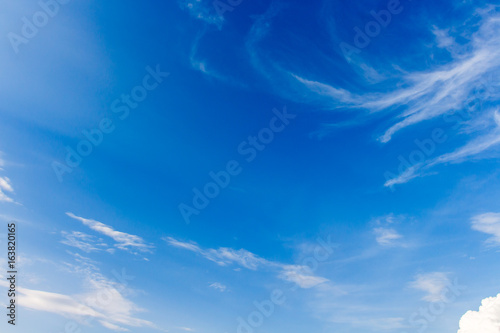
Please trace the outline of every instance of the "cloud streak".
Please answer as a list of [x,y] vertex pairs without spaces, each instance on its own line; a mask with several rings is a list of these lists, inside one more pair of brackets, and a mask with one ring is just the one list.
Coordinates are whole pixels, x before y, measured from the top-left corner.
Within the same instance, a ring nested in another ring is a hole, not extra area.
[[[71,272],[83,278],[83,284],[86,291],[79,294],[69,295],[25,288],[21,287],[17,288],[19,295],[19,302],[20,306],[33,310],[53,313],[75,321],[82,325],[88,325],[95,321],[100,323],[104,327],[116,331],[129,331],[128,327],[146,327],[158,329],[152,322],[135,317],[135,313],[144,311],[123,295],[128,288],[125,280],[133,278],[127,276],[120,282],[109,279],[102,275],[90,259],[75,254],[76,264],[68,264]],[[0,285],[5,287],[9,284],[2,279]]]
[[443,154],[437,157],[421,163],[416,164],[408,168],[403,172],[395,177],[387,180],[383,186],[390,187],[399,184],[404,184],[415,178],[424,176],[428,173],[430,169],[438,165],[450,163],[461,163],[472,158],[481,158],[481,154],[500,144],[500,111],[496,108],[485,113],[490,117],[483,117],[489,119],[488,127],[492,128],[488,132],[481,134],[464,145],[452,152]]
[[96,251],[102,251],[108,248],[107,244],[103,243],[101,239],[97,239],[93,236],[82,232],[74,231],[70,233],[63,231],[61,233],[64,238],[61,242],[63,244],[80,249],[82,251],[88,253]]
[[395,230],[391,228],[384,228],[380,227],[382,228],[375,228],[374,231],[374,235],[375,233],[377,243],[383,246],[391,246],[395,245],[396,241],[402,238],[402,235],[401,235]]
[[480,214],[473,217],[471,223],[471,229],[482,232],[488,234],[492,236],[488,241],[488,242],[496,245],[500,245],[500,213],[489,212],[489,213]]
[[212,5],[212,1],[200,0],[179,0],[178,3],[181,8],[188,11],[193,18],[203,21],[208,24],[216,26],[220,30],[224,21],[223,16],[215,12],[215,9]]
[[96,232],[111,238],[116,242],[115,247],[122,250],[130,250],[134,249],[143,252],[150,252],[152,247],[151,245],[146,244],[144,240],[141,237],[116,230],[109,226],[103,223],[98,221],[77,216],[70,212],[65,213],[70,217],[81,222],[83,224]]
[[217,290],[221,292],[227,291],[226,290],[227,288],[228,287],[218,282],[216,282],[211,284],[210,283],[209,287]]
[[309,267],[301,265],[289,265],[264,259],[244,249],[236,250],[224,247],[216,249],[203,249],[194,242],[183,242],[171,237],[164,238],[164,241],[171,246],[191,251],[197,253],[206,259],[214,262],[221,266],[227,266],[232,264],[240,266],[254,271],[260,268],[279,270],[278,278],[296,284],[298,287],[308,289],[329,281],[328,279],[314,275]]
[[14,201],[6,192],[12,193],[14,191],[12,187],[10,179],[7,177],[0,177],[0,202],[7,202],[14,203]]
[[[479,99],[482,106],[498,103],[500,95],[499,85],[494,80],[500,73],[500,15],[493,5],[470,14],[478,18],[478,23],[464,28],[460,35],[469,41],[463,45],[458,45],[450,34],[452,27],[438,28],[432,25],[428,31],[435,36],[435,45],[421,45],[427,49],[434,47],[449,51],[452,56],[450,61],[425,70],[403,70],[398,64],[390,63],[386,71],[393,73],[390,77],[397,85],[379,78],[376,87],[372,84],[363,88],[330,83],[316,79],[318,73],[301,70],[302,66],[288,56],[278,57],[279,52],[268,52],[267,41],[280,33],[272,24],[276,17],[283,14],[283,5],[273,2],[264,14],[256,17],[248,33],[245,45],[249,61],[253,67],[280,96],[303,103],[312,104],[324,110],[364,111],[356,123],[372,119],[383,112],[390,115],[389,123],[381,134],[377,135],[380,142],[387,143],[398,133],[412,126],[433,120],[456,111],[469,110],[471,98]],[[498,113],[491,109],[470,114],[474,119],[492,113],[489,123],[494,129],[484,132],[479,130],[470,132],[462,131],[461,134],[468,134],[467,142],[463,146],[411,168],[394,178],[386,181],[384,185],[388,187],[406,183],[418,177],[422,177],[434,173],[428,171],[433,167],[449,163],[460,163],[473,158],[480,158],[482,154],[500,144],[500,131],[498,125]],[[216,69],[207,70],[206,61],[192,61],[194,67],[217,79]],[[318,54],[318,58],[325,59],[329,58],[324,54]],[[303,36],[293,35],[294,40],[304,38]],[[338,59],[329,59],[330,63],[338,63]],[[361,67],[370,68],[366,63],[362,62]],[[488,90],[478,97],[477,93],[483,90]]]
[[438,272],[417,275],[416,279],[410,283],[410,287],[425,292],[426,294],[422,299],[429,302],[438,302],[443,300],[444,294],[447,288],[451,283],[448,277],[448,273]]

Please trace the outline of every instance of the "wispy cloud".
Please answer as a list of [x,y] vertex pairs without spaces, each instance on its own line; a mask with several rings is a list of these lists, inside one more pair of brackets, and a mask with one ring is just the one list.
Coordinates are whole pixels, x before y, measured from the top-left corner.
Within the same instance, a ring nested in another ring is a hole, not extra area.
[[123,232],[115,230],[110,226],[98,221],[84,218],[77,216],[70,212],[66,212],[68,216],[81,222],[86,226],[95,231],[101,234],[111,238],[116,242],[115,247],[122,250],[137,250],[143,252],[150,252],[152,247],[151,245],[145,243],[145,242],[141,237]]
[[435,36],[437,44],[438,47],[448,49],[453,45],[455,44],[455,42],[454,38],[450,36],[449,31],[449,29],[440,29],[436,26],[434,24],[432,31]]
[[[279,59],[270,55],[262,41],[273,34],[273,20],[281,13],[285,5],[274,1],[262,15],[257,16],[247,36],[246,48],[250,62],[260,75],[278,87],[276,92],[286,98],[316,105],[329,110],[338,108],[349,109],[364,109],[372,113],[387,110],[397,114],[393,119],[393,124],[378,138],[382,142],[388,142],[399,131],[410,126],[439,117],[450,111],[463,109],[466,99],[490,77],[500,74],[500,16],[494,7],[475,11],[474,15],[481,18],[477,28],[464,31],[461,35],[469,41],[463,49],[467,51],[446,64],[422,71],[403,70],[398,64],[390,63],[388,71],[394,72],[397,67],[399,74],[393,74],[392,79],[397,78],[398,85],[383,92],[373,92],[373,86],[368,89],[353,89],[351,85],[342,86],[314,79],[319,74],[298,70],[303,67],[289,59]],[[455,43],[449,32],[450,28],[439,28],[434,25],[429,31],[435,35],[437,47],[450,49],[454,47]],[[498,85],[488,82],[490,93],[483,98],[484,102],[498,100],[499,94]],[[380,80],[385,78],[364,62],[360,62],[363,71]],[[206,63],[202,61],[191,61],[200,71],[207,71]],[[293,36],[298,40],[303,36]],[[389,84],[383,81],[384,88]]]
[[474,216],[472,219],[471,226],[473,230],[479,231],[488,234],[492,236],[488,241],[489,242],[500,246],[500,213],[488,212],[490,213],[486,213]]
[[279,278],[294,283],[301,288],[308,289],[322,284],[329,281],[328,279],[321,277],[313,275],[309,267],[300,265],[287,265],[277,264],[282,267],[283,271],[279,274]]
[[193,42],[190,53],[189,58],[190,64],[193,69],[199,71],[204,74],[208,77],[227,83],[241,87],[246,87],[240,81],[220,72],[212,67],[210,65],[208,61],[199,55],[199,46],[202,39],[205,35],[207,30],[205,28],[196,36]]
[[372,219],[371,224],[375,225],[374,226],[372,231],[378,244],[385,247],[400,246],[404,246],[407,245],[400,241],[403,237],[396,229],[396,225],[400,224],[402,221],[407,219],[407,217],[400,215],[396,215],[392,214],[389,214]]
[[223,16],[218,14],[215,10],[215,7],[212,5],[213,1],[201,0],[179,0],[178,2],[181,8],[187,10],[193,18],[201,20],[211,25],[215,25],[217,28],[221,29],[224,20]]
[[491,123],[494,128],[489,132],[480,136],[466,144],[465,146],[459,148],[455,151],[438,157],[426,165],[427,168],[438,164],[449,163],[447,162],[456,163],[471,157],[475,156],[500,143],[500,115],[499,111],[496,107],[494,110],[485,113],[490,114]]
[[183,242],[170,237],[163,238],[169,245],[191,251],[200,254],[205,258],[222,266],[227,266],[233,264],[238,265],[251,270],[256,270],[260,268],[273,269],[279,269],[278,278],[291,282],[302,288],[311,288],[321,284],[330,280],[325,278],[315,276],[309,267],[301,265],[289,265],[264,259],[244,249],[235,250],[230,248],[207,249],[203,249],[193,242]]
[[3,158],[4,153],[1,150],[0,153],[0,171],[1,171],[5,170],[2,168],[4,167],[6,163],[4,159]]
[[[403,118],[389,128],[379,139],[383,142],[389,141],[396,132],[411,125],[440,116],[452,110],[459,110],[464,108],[464,103],[475,88],[481,86],[484,80],[492,74],[500,72],[500,39],[497,34],[500,29],[500,15],[492,14],[484,18],[478,31],[471,36],[470,44],[472,51],[463,57],[432,71],[409,73],[404,80],[408,83],[407,87],[385,94],[366,95],[363,102],[359,106],[374,111],[397,107],[405,107],[398,118]],[[497,98],[497,94],[492,94],[486,98]],[[440,44],[445,43],[441,39]]]
[[[14,191],[11,182],[9,178],[5,176],[0,176],[0,202],[4,202],[15,203],[14,198],[13,200],[10,196]],[[6,161],[2,158],[5,154],[1,151],[0,152],[0,171],[4,171],[3,167],[6,165]],[[11,194],[6,194],[9,193]]]
[[200,254],[207,259],[216,263],[222,266],[226,266],[234,263],[251,270],[255,270],[262,265],[268,265],[271,263],[266,260],[257,256],[254,254],[244,249],[236,250],[230,248],[208,249],[203,249],[193,242],[185,242],[179,241],[171,237],[163,238],[170,245],[192,251]]
[[226,290],[227,288],[228,287],[218,282],[216,282],[211,284],[210,283],[209,287],[217,290],[221,292],[227,291]]
[[401,239],[402,237],[395,229],[389,228],[384,228],[380,227],[382,228],[375,228],[373,231],[376,237],[376,239],[377,243],[383,246],[393,246],[395,245],[397,240]]
[[[385,92],[373,92],[373,86],[368,90],[362,87],[358,89],[325,82],[315,79],[317,73],[301,72],[298,64],[290,63],[289,59],[274,59],[269,56],[261,42],[273,33],[272,19],[280,12],[280,6],[270,6],[267,12],[257,18],[248,35],[246,46],[252,65],[269,81],[278,82],[279,94],[284,97],[315,105],[328,110],[345,109],[367,110],[362,119],[368,119],[382,111],[393,114],[390,126],[377,138],[382,142],[388,142],[400,131],[414,125],[444,116],[448,113],[468,109],[467,101],[475,96],[481,100],[482,106],[498,102],[500,95],[500,87],[494,79],[500,72],[500,16],[494,7],[475,11],[475,15],[480,18],[479,23],[471,29],[462,32],[461,37],[469,40],[458,53],[453,36],[449,33],[450,28],[442,28],[432,27],[431,32],[435,35],[437,48],[445,48],[455,55],[447,64],[436,66],[430,69],[415,71],[402,70],[397,64],[391,63],[389,67],[400,69],[390,77],[397,78],[398,85],[387,90],[388,82],[382,82]],[[463,146],[421,164],[413,166],[394,178],[386,181],[385,186],[390,187],[433,173],[429,171],[433,166],[449,163],[458,163],[483,156],[485,152],[500,143],[500,131],[495,122],[499,114],[490,109],[471,114],[473,118],[482,117],[483,113],[493,114],[488,123],[495,129],[483,131],[461,132],[470,136],[467,143]],[[481,96],[476,96],[477,92],[487,89]]]
[[[494,10],[483,13],[483,20],[478,31],[469,35],[469,52],[445,65],[431,70],[416,72],[408,72],[402,71],[403,75],[397,81],[405,83],[387,92],[375,92],[357,93],[335,85],[308,78],[306,74],[298,74],[296,70],[283,70],[292,80],[288,87],[293,90],[293,79],[303,87],[301,97],[305,102],[315,100],[307,95],[317,95],[315,104],[321,104],[328,109],[345,108],[365,109],[371,112],[376,112],[384,110],[391,110],[400,114],[393,119],[397,122],[390,127],[378,138],[382,142],[388,142],[399,131],[409,126],[438,117],[452,110],[459,110],[463,108],[465,102],[475,88],[482,85],[486,77],[490,77],[494,73],[500,73],[500,38],[498,34],[500,27],[500,17]],[[434,27],[432,31],[436,36],[438,47],[449,47],[454,42],[444,29],[438,29]],[[254,29],[260,33],[254,33],[254,37],[248,38],[254,41],[269,31],[268,25],[256,25]],[[498,96],[497,90],[487,98],[495,100]],[[254,46],[250,57],[255,58],[258,49]],[[263,67],[262,62],[258,62],[259,66]],[[398,66],[392,63],[391,67]]]
[[[135,313],[144,311],[123,295],[129,288],[126,281],[120,282],[109,279],[100,273],[94,262],[87,258],[79,255],[75,255],[75,264],[68,264],[70,271],[83,279],[83,286],[86,291],[80,294],[68,295],[59,293],[36,290],[19,287],[19,304],[23,307],[33,310],[53,313],[71,319],[76,320],[82,325],[88,325],[94,320],[98,322],[104,327],[116,331],[129,331],[128,327],[146,327],[158,329],[152,322],[134,317]],[[2,279],[0,285],[7,286],[7,282]]]
[[102,251],[108,249],[107,244],[103,243],[102,239],[98,239],[94,236],[82,232],[74,231],[70,232],[62,231],[61,233],[64,239],[60,242],[63,244],[77,248],[87,253],[95,251]]
[[384,184],[385,187],[389,187],[391,188],[395,185],[402,184],[406,183],[420,175],[417,172],[420,167],[421,167],[421,163],[410,167],[400,174],[393,178],[388,179]]
[[14,201],[11,197],[6,194],[6,192],[12,193],[14,191],[12,187],[10,179],[7,177],[0,177],[0,201],[13,203]]
[[359,96],[356,96],[347,90],[340,88],[331,86],[327,84],[316,81],[306,79],[300,76],[290,72],[290,75],[312,92],[319,95],[323,96],[327,96],[332,99],[338,101],[339,103],[354,104],[359,100]]
[[121,332],[126,332],[130,331],[129,329],[121,327],[115,324],[106,321],[100,320],[102,321],[99,321],[102,326],[114,331]]
[[490,120],[489,124],[485,127],[490,128],[486,132],[481,134],[464,145],[456,149],[455,151],[438,156],[425,162],[416,164],[408,168],[403,172],[395,177],[387,180],[383,186],[390,187],[399,184],[407,183],[409,181],[417,177],[421,177],[429,173],[429,169],[437,165],[449,163],[460,163],[468,160],[472,158],[480,158],[481,154],[500,144],[500,112],[496,107],[495,109],[483,112],[490,117],[482,117]]
[[443,294],[451,283],[448,277],[448,273],[438,272],[432,272],[434,273],[421,274],[416,276],[415,280],[408,285],[413,288],[424,292],[427,294],[421,299],[431,302],[437,302],[442,301],[444,296]]

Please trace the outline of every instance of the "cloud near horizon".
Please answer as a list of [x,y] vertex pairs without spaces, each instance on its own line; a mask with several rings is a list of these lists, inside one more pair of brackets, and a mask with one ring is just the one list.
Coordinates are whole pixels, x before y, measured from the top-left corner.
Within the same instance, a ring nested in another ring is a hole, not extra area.
[[[149,321],[137,318],[133,314],[144,311],[124,296],[128,289],[126,273],[121,281],[110,279],[102,275],[90,259],[77,254],[74,255],[75,263],[67,264],[68,272],[82,278],[82,285],[85,292],[71,295],[19,287],[17,289],[19,293],[19,305],[25,308],[37,311],[48,312],[62,316],[82,326],[92,326],[93,323],[97,322],[106,328],[116,331],[130,331],[129,327],[147,327],[160,330],[156,325]],[[8,283],[3,277],[0,282],[1,286],[7,287]]]
[[496,296],[487,298],[482,300],[481,304],[478,311],[469,311],[462,316],[459,323],[459,329],[457,333],[498,333],[500,330],[500,293]]

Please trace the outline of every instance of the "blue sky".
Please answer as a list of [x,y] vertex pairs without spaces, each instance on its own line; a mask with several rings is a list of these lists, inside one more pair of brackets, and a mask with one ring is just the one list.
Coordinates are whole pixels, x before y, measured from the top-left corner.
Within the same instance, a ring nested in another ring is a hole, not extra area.
[[[268,332],[426,332],[497,333],[500,320],[500,269],[498,264],[500,240],[499,175],[500,120],[498,75],[500,71],[500,6],[482,1],[306,1],[191,0],[157,1],[3,1],[1,14],[0,159],[0,242],[5,249],[8,222],[16,221],[18,242],[18,315],[16,328],[1,321],[2,332],[235,332],[239,333]],[[3,255],[0,264],[1,307],[7,304],[6,260]]]

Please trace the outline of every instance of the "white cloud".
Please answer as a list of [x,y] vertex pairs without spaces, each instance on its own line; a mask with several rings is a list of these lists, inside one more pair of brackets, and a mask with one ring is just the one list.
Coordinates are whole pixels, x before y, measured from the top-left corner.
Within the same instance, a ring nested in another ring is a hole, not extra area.
[[10,192],[12,193],[14,191],[11,184],[10,179],[7,177],[0,177],[0,201],[13,203],[15,201],[10,197],[4,192]]
[[395,185],[406,183],[411,180],[419,176],[420,175],[416,172],[421,166],[421,164],[417,164],[419,165],[415,165],[408,168],[403,172],[395,177],[387,180],[384,184],[385,187],[392,187]]
[[469,311],[462,316],[459,323],[459,329],[457,333],[496,333],[500,332],[500,293],[495,297],[490,297],[483,300],[482,301],[478,311]]
[[10,182],[10,179],[6,177],[0,177],[0,188],[4,190],[9,192],[13,192],[13,189]]
[[282,271],[279,276],[283,280],[295,283],[298,287],[306,289],[311,288],[319,285],[330,280],[322,277],[315,276],[307,266],[297,265],[284,265]]
[[228,287],[218,282],[216,282],[211,284],[210,283],[209,287],[220,291],[221,292],[222,292],[226,291],[227,288]]
[[[389,142],[396,133],[410,126],[446,115],[456,111],[468,110],[473,120],[488,111],[482,110],[472,110],[469,104],[472,98],[485,105],[499,102],[500,86],[495,79],[500,73],[500,15],[493,7],[483,10],[479,10],[474,14],[481,19],[477,25],[472,28],[467,28],[459,34],[470,41],[459,48],[450,34],[451,28],[432,28],[439,47],[446,48],[455,56],[446,64],[422,71],[412,71],[398,70],[401,74],[392,74],[391,79],[397,78],[398,86],[383,92],[360,93],[354,90],[320,81],[314,78],[315,73],[301,73],[296,63],[289,66],[292,70],[286,69],[288,59],[272,60],[259,46],[259,42],[271,33],[272,25],[270,21],[276,14],[279,6],[270,6],[267,12],[255,20],[247,41],[247,49],[251,61],[255,68],[270,81],[279,82],[280,94],[291,99],[299,97],[301,102],[309,103],[328,110],[341,108],[364,109],[371,113],[357,122],[368,120],[379,111],[393,112],[392,123],[378,139],[382,142]],[[483,157],[486,151],[500,145],[500,127],[496,126],[493,130],[484,133],[478,130],[472,133],[460,132],[470,136],[467,143],[454,151],[437,157],[424,164],[410,168],[398,176],[386,181],[385,186],[392,186],[405,183],[415,178],[433,174],[427,170],[439,164],[464,162],[469,159]],[[500,115],[495,112],[488,122],[494,126]],[[392,71],[399,65],[390,63]],[[465,122],[459,126],[468,127]],[[485,94],[478,95],[481,90]]]
[[221,29],[224,20],[223,16],[218,14],[215,10],[215,8],[212,3],[214,1],[200,0],[179,0],[179,4],[182,9],[188,10],[190,14],[193,18],[201,20],[209,24],[214,25]]
[[3,158],[4,153],[1,150],[0,153],[0,171],[3,171],[3,167],[5,166],[5,160]]
[[316,81],[309,80],[292,73],[289,74],[299,82],[305,86],[311,91],[319,95],[328,96],[343,103],[351,104],[356,103],[356,100],[358,100],[359,96],[354,96],[348,91],[344,89],[340,88],[336,88],[326,84]]
[[58,313],[64,316],[74,315],[81,317],[91,316],[92,317],[103,318],[102,314],[98,313],[92,308],[74,299],[73,297],[61,294],[36,290],[27,289],[20,287],[18,289],[20,293],[19,302],[21,306],[34,310]]
[[236,250],[229,248],[209,249],[203,250],[196,244],[192,242],[181,242],[171,237],[167,237],[163,239],[170,245],[192,251],[200,254],[206,258],[222,266],[225,266],[234,263],[252,270],[256,270],[259,265],[269,264],[269,262],[244,249]]
[[[471,43],[472,52],[444,67],[430,72],[418,74],[410,74],[415,85],[393,93],[373,102],[365,103],[365,106],[377,109],[382,109],[392,106],[398,106],[408,102],[409,106],[400,116],[404,118],[387,130],[380,140],[386,143],[399,130],[416,123],[443,115],[451,111],[468,109],[467,100],[472,97],[479,99],[481,103],[498,102],[499,96],[498,86],[494,80],[486,79],[500,74],[500,39],[498,33],[500,29],[500,14],[485,15],[479,30],[471,36]],[[484,127],[492,129],[475,137],[463,146],[452,152],[441,155],[423,164],[413,166],[397,177],[386,182],[385,187],[405,183],[414,178],[422,175],[419,171],[427,170],[436,165],[447,163],[459,163],[472,158],[479,158],[480,154],[500,144],[500,114],[497,108],[489,110],[470,114],[473,118],[470,123],[476,122],[479,116],[483,126],[485,123],[484,114],[488,115],[489,119]],[[444,36],[444,31],[434,32],[438,34],[442,45],[448,45],[452,42]],[[481,96],[474,95],[477,88],[487,91]],[[471,134],[469,129],[461,132]],[[484,128],[477,128],[476,131],[484,130]]]
[[[12,186],[11,181],[8,177],[4,176],[0,176],[0,202],[5,202],[19,204],[13,198],[12,200],[11,194],[15,192]],[[4,171],[3,167],[7,164],[3,158],[4,154],[1,150],[0,153],[0,171]]]
[[210,249],[205,253],[205,257],[208,259],[223,265],[234,263],[244,267],[248,269],[255,270],[262,264],[268,264],[269,262],[244,249],[235,250],[230,248],[220,248],[216,250]]
[[112,227],[95,220],[87,219],[77,216],[70,212],[65,213],[70,217],[79,221],[91,229],[99,233],[109,237],[117,242],[116,247],[123,250],[128,250],[133,249],[145,252],[149,252],[152,246],[145,243],[145,242],[141,237],[134,235],[114,230]]
[[61,233],[64,238],[60,243],[70,246],[75,247],[87,253],[95,251],[101,251],[107,248],[107,245],[103,243],[98,240],[93,236],[82,232],[74,231],[70,233],[63,231]]
[[328,281],[328,279],[315,276],[307,266],[299,265],[289,265],[264,259],[244,249],[236,250],[229,248],[207,249],[203,249],[193,242],[185,242],[179,241],[171,237],[163,238],[169,245],[198,253],[207,259],[216,263],[222,266],[226,266],[231,264],[235,264],[251,270],[257,270],[258,268],[275,269],[279,270],[278,278],[294,283],[301,288],[310,288]]
[[[254,68],[268,80],[280,87],[278,92],[285,97],[317,105],[324,109],[348,108],[369,110],[372,114],[384,110],[398,113],[393,118],[393,123],[378,139],[383,142],[388,142],[398,132],[410,126],[442,116],[450,112],[469,108],[466,104],[468,98],[475,95],[477,88],[486,87],[487,93],[480,97],[482,103],[497,102],[500,95],[499,86],[494,79],[500,72],[500,15],[494,6],[476,10],[472,15],[481,19],[476,25],[464,25],[463,30],[456,34],[468,40],[461,48],[460,57],[455,57],[446,64],[422,71],[408,71],[393,63],[388,64],[387,72],[394,72],[395,68],[400,74],[392,74],[390,79],[397,79],[398,85],[383,92],[375,92],[359,93],[354,90],[320,81],[314,77],[314,73],[300,72],[296,63],[290,63],[290,58],[273,59],[259,43],[273,32],[272,20],[281,13],[282,5],[278,3],[272,3],[264,14],[256,17],[253,25],[248,34],[246,46],[250,61]],[[473,156],[498,143],[494,137],[484,137],[454,154],[444,156],[434,163],[444,163],[448,161],[455,161],[459,158]],[[458,46],[451,34],[457,30],[452,27],[439,28],[433,25],[430,32],[434,34],[437,46],[448,49],[455,56]],[[409,172],[400,178],[394,184],[404,183],[418,176],[415,172]],[[194,62],[198,69],[206,72],[205,62]],[[366,63],[360,62],[365,71],[372,72]],[[477,149],[471,148],[481,142],[481,147]],[[382,79],[378,73],[374,73],[377,79]],[[389,182],[386,186],[394,185]]]
[[461,147],[455,151],[438,157],[426,165],[427,168],[435,165],[449,162],[453,162],[455,163],[463,160],[469,157],[475,156],[500,143],[500,120],[499,122],[500,114],[497,108],[491,114],[491,122],[495,127],[490,132],[480,136]]
[[[312,93],[329,98],[333,108],[338,106],[367,109],[373,112],[395,108],[403,108],[400,115],[394,119],[398,121],[393,125],[380,137],[380,141],[385,142],[389,141],[395,133],[411,125],[437,117],[453,110],[458,110],[464,108],[464,103],[476,87],[480,86],[485,77],[500,72],[500,38],[497,32],[500,28],[500,15],[492,13],[485,15],[478,31],[470,36],[470,53],[443,66],[430,71],[408,73],[400,79],[407,83],[405,87],[393,90],[388,93],[370,93],[362,95],[357,95],[338,87],[334,87],[328,84],[306,79],[302,76],[292,74],[293,77]],[[443,30],[434,28],[433,32],[438,37],[440,46],[450,46],[452,41]],[[495,98],[494,93],[484,98]]]
[[401,184],[406,183],[414,178],[424,176],[423,172],[435,166],[436,165],[448,163],[460,163],[474,157],[478,157],[482,153],[495,146],[500,144],[500,112],[496,107],[494,110],[486,113],[489,114],[490,123],[493,128],[488,132],[477,137],[461,147],[452,152],[441,155],[429,161],[411,166],[399,175],[391,179],[387,180],[384,186],[391,187],[397,184]]
[[[105,327],[117,331],[128,331],[128,329],[120,326],[157,328],[152,322],[134,317],[135,312],[145,311],[123,296],[128,289],[125,281],[120,283],[105,277],[99,272],[92,261],[79,255],[75,255],[77,265],[67,264],[74,274],[84,279],[84,285],[86,292],[80,294],[70,295],[18,287],[20,306],[33,310],[54,313],[77,321],[82,325],[89,325],[95,320]],[[8,282],[1,279],[0,285],[7,286]]]
[[203,32],[197,36],[195,40],[191,49],[190,56],[190,61],[191,67],[195,70],[199,71],[209,77],[217,80],[232,84],[233,85],[241,87],[247,87],[236,79],[220,72],[209,65],[208,61],[206,59],[198,58],[198,48],[200,39],[202,38],[205,32]]
[[392,213],[374,218],[372,221],[375,225],[382,226],[386,226],[396,224],[398,224],[408,219],[408,217],[404,215],[396,215]]
[[402,238],[403,236],[401,235],[395,230],[391,228],[385,228],[379,227],[381,228],[376,228],[373,230],[376,236],[376,242],[383,246],[388,246],[395,245],[395,241]]
[[439,29],[438,27],[434,26],[433,27],[432,31],[435,36],[438,47],[448,49],[453,45],[455,44],[455,42],[454,38],[450,36],[449,31],[449,29]]
[[438,272],[417,275],[416,279],[410,283],[410,287],[420,290],[427,294],[421,299],[431,302],[438,302],[443,300],[444,294],[448,287],[451,283],[448,277],[448,273]]
[[387,247],[398,246],[404,246],[408,245],[404,243],[400,240],[404,237],[396,230],[396,226],[409,218],[403,215],[395,215],[392,213],[374,218],[370,222],[374,226],[372,231],[375,236],[375,240],[379,245]]
[[500,245],[500,213],[488,212],[490,213],[486,213],[474,216],[472,219],[472,229],[488,234],[493,235],[489,240],[489,242]]
[[191,242],[190,243],[179,241],[171,237],[167,237],[162,239],[174,247],[176,247],[183,248],[191,251],[201,253],[203,252],[199,246],[195,243]]

